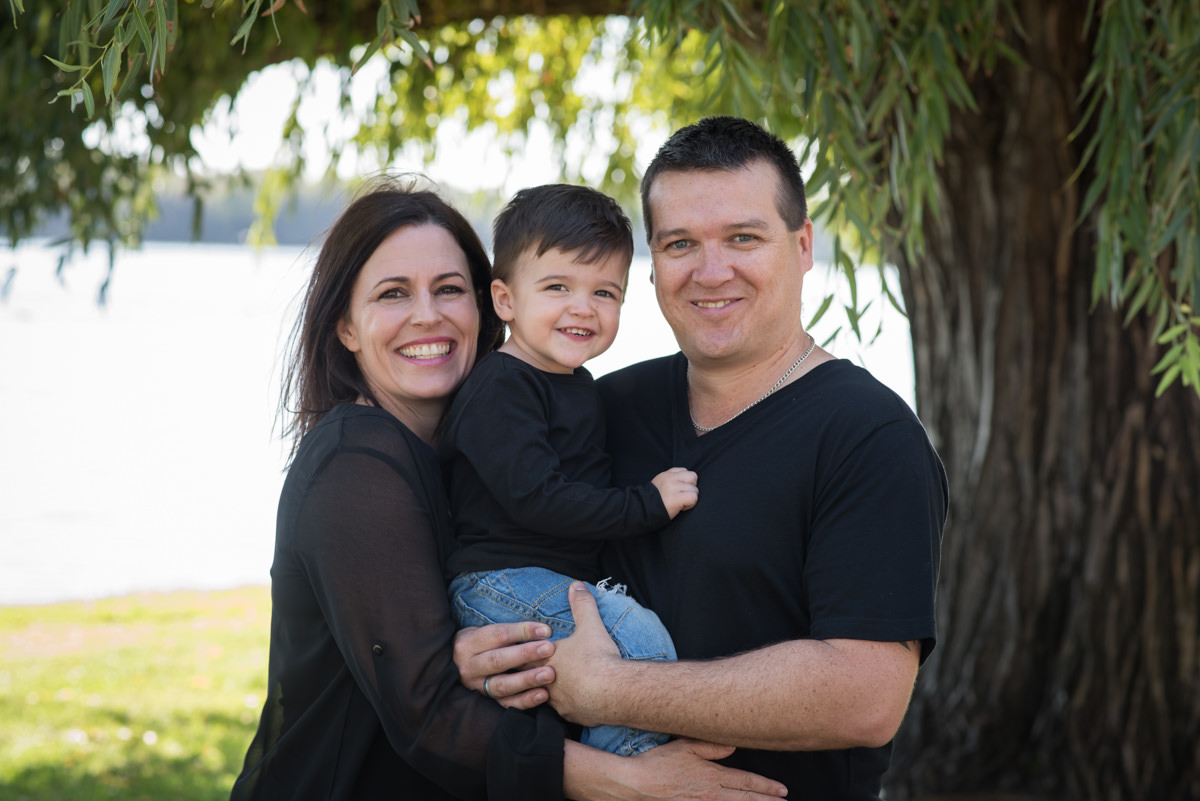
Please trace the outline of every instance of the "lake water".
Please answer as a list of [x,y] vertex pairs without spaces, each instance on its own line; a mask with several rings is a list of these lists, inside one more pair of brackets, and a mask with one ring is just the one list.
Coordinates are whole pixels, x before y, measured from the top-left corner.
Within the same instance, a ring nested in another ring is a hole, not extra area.
[[[235,245],[148,243],[140,252],[120,254],[104,307],[95,298],[107,270],[107,254],[97,252],[68,264],[59,282],[54,253],[37,245],[0,251],[0,282],[15,267],[0,309],[0,604],[28,604],[109,596],[144,590],[211,589],[269,582],[275,515],[285,450],[276,435],[274,419],[283,344],[315,253],[298,248],[253,249]],[[620,333],[611,350],[588,365],[598,375],[639,360],[676,351],[675,343],[654,302],[647,260],[634,262]],[[883,313],[884,335],[866,348],[844,333],[829,346],[836,355],[861,362],[912,404],[912,365],[905,318],[888,308]],[[820,266],[806,279],[806,304],[815,309],[833,281]],[[813,332],[821,342],[841,320],[832,310]]]

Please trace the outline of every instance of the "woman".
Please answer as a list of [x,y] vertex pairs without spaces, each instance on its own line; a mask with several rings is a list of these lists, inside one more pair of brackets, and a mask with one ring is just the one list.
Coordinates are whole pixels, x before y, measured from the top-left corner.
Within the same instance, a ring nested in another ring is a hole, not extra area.
[[258,729],[232,793],[232,799],[561,798],[565,782],[573,798],[639,798],[644,787],[678,786],[676,797],[693,797],[720,784],[770,790],[775,783],[706,762],[730,750],[686,741],[656,749],[643,757],[624,759],[564,740],[562,724],[547,710],[508,710],[460,685],[450,652],[454,631],[439,561],[450,533],[433,444],[450,398],[480,355],[496,346],[501,328],[484,290],[489,284],[488,256],[467,221],[432,192],[385,184],[354,201],[333,226],[318,257],[294,335],[295,351],[284,383],[284,401],[298,404],[287,430],[294,442],[292,460],[280,499],[272,580],[272,617],[268,693]]

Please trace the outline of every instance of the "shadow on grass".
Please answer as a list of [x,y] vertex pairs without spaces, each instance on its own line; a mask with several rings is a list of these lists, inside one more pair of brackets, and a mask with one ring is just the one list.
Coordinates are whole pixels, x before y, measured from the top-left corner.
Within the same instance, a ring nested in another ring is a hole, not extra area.
[[158,801],[166,799],[181,801],[222,801],[228,799],[232,778],[224,771],[205,770],[192,759],[148,757],[109,772],[97,774],[61,765],[36,765],[22,770],[0,789],[0,800],[9,801],[108,801],[115,799],[134,801]]
[[201,753],[170,753],[161,745],[152,745],[136,739],[122,745],[114,760],[111,750],[102,768],[94,760],[85,758],[63,761],[31,763],[12,773],[6,782],[0,783],[0,801],[196,801],[226,801],[254,732],[237,719],[221,715],[205,715],[206,723],[225,733],[211,740]]

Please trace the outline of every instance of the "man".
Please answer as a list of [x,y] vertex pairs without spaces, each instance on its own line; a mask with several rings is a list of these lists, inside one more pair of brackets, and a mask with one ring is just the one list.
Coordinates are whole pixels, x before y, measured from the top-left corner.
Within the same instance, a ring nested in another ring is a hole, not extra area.
[[683,352],[630,367],[601,380],[617,484],[643,483],[663,464],[683,465],[699,474],[699,503],[659,533],[609,544],[605,567],[660,616],[677,643],[678,663],[642,663],[619,660],[582,593],[573,599],[579,631],[555,650],[551,702],[566,718],[583,725],[627,725],[738,746],[726,763],[784,782],[792,799],[875,799],[920,665],[934,645],[934,594],[947,497],[944,471],[920,424],[904,402],[863,370],[822,350],[801,326],[802,279],[812,266],[813,237],[798,166],[787,144],[746,120],[717,116],[680,130],[659,151],[643,179],[642,198],[658,302]]

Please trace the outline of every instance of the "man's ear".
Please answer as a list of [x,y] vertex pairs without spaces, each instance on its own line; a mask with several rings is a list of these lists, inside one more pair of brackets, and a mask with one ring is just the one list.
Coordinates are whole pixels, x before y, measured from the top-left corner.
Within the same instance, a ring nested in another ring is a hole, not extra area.
[[496,313],[503,322],[511,322],[515,317],[515,313],[512,306],[512,295],[511,291],[503,280],[499,279],[494,279],[491,284],[491,292],[493,304]]
[[346,349],[352,353],[356,353],[360,351],[361,347],[358,341],[356,333],[347,316],[344,316],[338,320],[336,329],[338,337]]
[[806,218],[802,226],[792,234],[796,239],[801,261],[801,274],[807,273],[813,266],[814,231],[811,220]]

